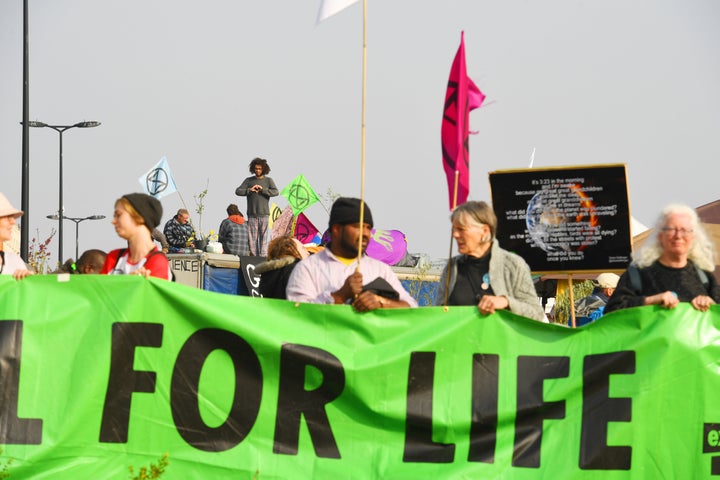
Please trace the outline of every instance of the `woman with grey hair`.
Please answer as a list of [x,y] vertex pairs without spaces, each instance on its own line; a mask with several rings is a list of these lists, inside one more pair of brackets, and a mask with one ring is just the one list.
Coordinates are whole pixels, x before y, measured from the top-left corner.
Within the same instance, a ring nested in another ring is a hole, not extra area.
[[447,305],[476,305],[482,315],[492,314],[498,310],[506,309],[516,314],[540,321],[547,321],[535,290],[527,263],[519,256],[501,248],[495,238],[497,219],[491,207],[485,202],[469,201],[458,206],[451,215],[453,237],[456,241],[460,255],[453,257],[450,265],[445,267],[441,277],[436,303],[440,305],[444,304],[447,290]]
[[658,305],[670,309],[676,307],[679,302],[689,302],[696,310],[705,311],[712,305],[720,301],[720,288],[712,273],[715,267],[715,250],[712,242],[700,224],[698,216],[694,209],[685,205],[671,204],[663,209],[654,227],[653,234],[646,245],[634,256],[634,261],[620,279],[616,288],[605,309],[605,313],[620,309],[646,305]]

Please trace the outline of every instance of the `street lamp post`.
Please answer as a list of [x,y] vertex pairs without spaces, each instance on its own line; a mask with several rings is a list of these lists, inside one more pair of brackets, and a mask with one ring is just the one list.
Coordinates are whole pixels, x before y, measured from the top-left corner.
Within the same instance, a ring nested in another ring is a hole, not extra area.
[[73,125],[51,125],[37,121],[29,121],[27,126],[38,128],[50,128],[59,133],[59,203],[57,216],[59,221],[58,232],[58,265],[61,265],[63,261],[63,209],[64,211],[63,202],[63,133],[67,130],[73,128],[92,128],[101,125],[101,122],[93,121],[80,122]]
[[79,224],[84,221],[89,220],[101,220],[107,217],[104,215],[92,215],[87,217],[79,218],[65,216],[61,217],[58,215],[47,215],[47,219],[58,220],[69,220],[75,223],[76,236],[75,234],[75,258],[76,263],[79,257]]

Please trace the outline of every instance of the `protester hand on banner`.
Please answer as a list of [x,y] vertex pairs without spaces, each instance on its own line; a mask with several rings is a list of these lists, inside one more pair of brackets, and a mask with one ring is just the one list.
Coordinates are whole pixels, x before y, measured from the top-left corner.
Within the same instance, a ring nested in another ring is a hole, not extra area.
[[19,269],[14,271],[12,275],[15,280],[21,280],[27,277],[28,276],[34,275],[35,273],[29,270],[25,270]]
[[[664,308],[671,309],[676,307],[680,302],[676,293],[671,291],[666,291],[650,296],[646,296],[644,303],[646,305],[658,305]],[[696,309],[703,312],[708,310],[715,303],[711,297],[704,295],[699,295],[692,299],[690,303]]]
[[355,300],[352,304],[353,308],[358,312],[367,312],[382,308],[386,306],[386,304],[389,300],[367,291],[360,294]]
[[691,305],[697,310],[705,312],[710,308],[710,306],[715,304],[714,300],[710,296],[700,295],[691,300]]
[[503,310],[509,308],[509,302],[507,297],[502,296],[484,295],[480,301],[478,305],[479,310],[482,314],[487,315],[493,314],[498,310]]
[[659,305],[665,308],[670,309],[676,307],[679,303],[677,295],[670,291],[666,291],[654,295],[645,297],[645,305]]
[[151,270],[144,268],[146,267],[140,267],[132,273],[132,275],[141,276],[142,276],[147,279],[148,278],[150,278],[151,274]]

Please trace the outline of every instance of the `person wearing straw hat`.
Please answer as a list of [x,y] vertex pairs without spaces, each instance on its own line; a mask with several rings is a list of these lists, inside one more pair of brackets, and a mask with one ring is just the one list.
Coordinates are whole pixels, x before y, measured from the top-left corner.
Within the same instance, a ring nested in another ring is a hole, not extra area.
[[20,256],[13,252],[9,251],[4,251],[4,242],[9,241],[12,237],[12,231],[18,218],[22,216],[24,212],[13,207],[5,195],[0,192],[0,274],[14,275],[12,276],[18,280],[34,273],[29,271],[26,265]]
[[[364,255],[364,251],[370,239],[373,221],[369,206],[364,202],[363,217],[363,226],[360,225],[360,199],[340,197],[332,205],[329,222],[330,242],[325,249],[299,262],[290,276],[286,291],[288,300],[307,303],[338,304],[351,304],[356,311],[363,312],[384,308],[417,307],[417,302],[402,286],[396,275],[387,264]],[[358,265],[358,253],[361,237],[363,254]]]
[[[593,280],[593,291],[588,295],[580,299],[575,302],[575,307],[576,326],[583,326],[596,320],[603,315],[606,304],[617,286],[620,277],[613,273],[602,273]],[[569,317],[568,324],[572,321]]]
[[163,252],[158,249],[151,236],[151,232],[160,222],[162,215],[162,205],[155,197],[142,193],[133,193],[124,195],[116,201],[112,222],[119,237],[126,239],[128,247],[111,251],[106,258],[101,273],[114,275],[123,274],[141,275],[147,277],[151,276],[168,280],[172,277],[168,259]]

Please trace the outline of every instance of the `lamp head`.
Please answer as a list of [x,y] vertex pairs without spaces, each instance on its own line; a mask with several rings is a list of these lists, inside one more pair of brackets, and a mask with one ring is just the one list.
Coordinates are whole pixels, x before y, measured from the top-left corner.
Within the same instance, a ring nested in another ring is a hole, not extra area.
[[[28,125],[29,127],[38,128],[43,128],[48,126],[46,123],[38,121],[28,121]],[[22,124],[23,124],[23,122],[19,122]]]
[[72,126],[82,128],[91,128],[96,127],[101,125],[101,122],[95,121],[86,121],[84,122],[80,122]]

